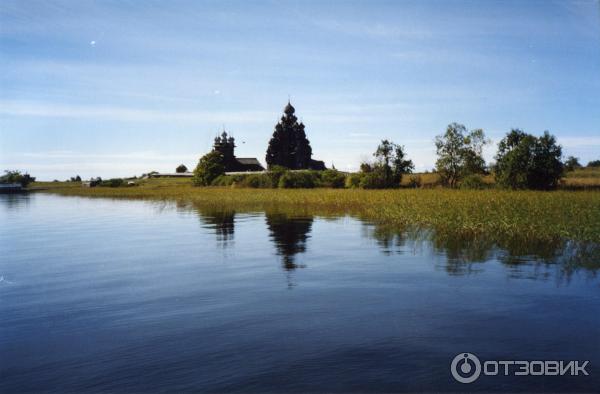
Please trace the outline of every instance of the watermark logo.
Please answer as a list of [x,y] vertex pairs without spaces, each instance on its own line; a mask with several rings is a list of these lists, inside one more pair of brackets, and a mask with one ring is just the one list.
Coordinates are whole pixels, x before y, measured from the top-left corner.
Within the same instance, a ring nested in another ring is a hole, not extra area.
[[495,376],[499,375],[510,376],[559,376],[566,375],[577,376],[582,375],[589,376],[587,369],[590,361],[567,361],[561,360],[557,361],[551,360],[542,361],[538,360],[529,361],[521,360],[487,360],[482,363],[478,357],[471,353],[460,353],[454,357],[451,363],[451,374],[456,381],[466,384],[476,381],[482,373],[487,376]]
[[481,363],[478,357],[470,353],[459,353],[453,360],[451,364],[451,372],[454,379],[461,383],[471,383],[478,379],[481,373]]

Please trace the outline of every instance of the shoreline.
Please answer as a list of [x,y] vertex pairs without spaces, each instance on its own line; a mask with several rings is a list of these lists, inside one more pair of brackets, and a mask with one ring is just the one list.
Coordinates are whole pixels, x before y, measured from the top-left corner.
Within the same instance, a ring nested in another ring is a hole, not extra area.
[[479,190],[423,189],[366,190],[356,189],[261,189],[218,187],[194,187],[189,182],[148,180],[136,186],[111,188],[107,187],[88,188],[62,183],[39,183],[33,186],[32,191],[66,196],[164,201],[171,201],[204,209],[221,210],[252,211],[278,210],[292,214],[307,212],[325,216],[336,215],[350,215],[382,225],[399,229],[409,226],[463,236],[483,236],[495,239],[519,238],[525,240],[567,240],[600,243],[600,191],[512,191],[493,189]]

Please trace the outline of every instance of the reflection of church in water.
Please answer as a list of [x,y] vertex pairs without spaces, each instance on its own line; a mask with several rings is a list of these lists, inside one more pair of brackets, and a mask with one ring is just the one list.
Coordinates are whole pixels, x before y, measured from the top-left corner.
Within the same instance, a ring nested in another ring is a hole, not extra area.
[[295,263],[295,255],[306,252],[306,243],[312,228],[313,218],[291,218],[284,214],[266,214],[266,223],[270,232],[270,236],[276,247],[278,256],[282,256],[283,269],[290,271],[302,266]]
[[[311,232],[313,220],[313,217],[293,218],[283,214],[267,214],[265,216],[266,225],[269,232],[269,237],[275,246],[276,254],[282,258],[282,268],[287,271],[291,271],[304,266],[295,263],[296,255],[301,254],[306,252],[306,244]],[[206,226],[214,231],[218,242],[227,247],[234,238],[235,226],[235,211],[230,211],[220,212],[198,212],[203,222]]]

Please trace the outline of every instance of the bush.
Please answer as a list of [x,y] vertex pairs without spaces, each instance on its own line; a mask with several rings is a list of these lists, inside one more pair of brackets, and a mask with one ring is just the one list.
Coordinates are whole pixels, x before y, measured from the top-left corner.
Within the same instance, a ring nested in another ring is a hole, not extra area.
[[409,177],[408,186],[408,187],[413,188],[420,188],[422,185],[422,180],[420,175],[412,175]]
[[211,186],[231,186],[236,183],[236,178],[235,176],[225,175],[220,175],[211,182]]
[[359,184],[360,187],[366,189],[382,189],[390,187],[388,179],[382,171],[375,171],[369,173],[363,174]]
[[320,175],[321,181],[321,186],[325,187],[338,188],[342,188],[345,186],[346,176],[342,173],[336,170],[332,169],[323,171]]
[[475,175],[471,175],[467,176],[461,181],[460,186],[461,189],[484,189],[486,186],[482,176],[474,174]]
[[125,183],[123,179],[119,178],[113,178],[111,179],[105,180],[100,182],[99,186],[106,187],[118,187],[123,186],[124,182]]
[[271,177],[267,174],[248,174],[243,177],[240,181],[236,183],[236,186],[246,187],[253,188],[272,188],[272,181]]
[[294,172],[288,171],[282,175],[279,181],[279,188],[314,188],[318,181],[318,177],[314,172],[308,171],[300,171]]
[[183,164],[180,164],[176,169],[176,173],[184,173],[188,171],[187,167]]
[[363,176],[363,174],[359,173],[352,173],[347,176],[345,182],[345,186],[348,188],[358,188],[360,187],[360,183]]
[[271,181],[271,187],[276,188],[278,187],[281,177],[289,171],[286,167],[275,165],[270,167],[268,172],[267,173]]
[[35,177],[31,177],[28,173],[22,174],[18,171],[10,171],[6,170],[4,175],[0,179],[0,183],[19,183],[23,187],[27,187],[31,183],[35,181]]
[[192,181],[195,186],[207,186],[212,184],[215,179],[224,174],[225,168],[223,161],[223,157],[221,153],[216,151],[213,151],[200,158],[199,162],[194,171]]

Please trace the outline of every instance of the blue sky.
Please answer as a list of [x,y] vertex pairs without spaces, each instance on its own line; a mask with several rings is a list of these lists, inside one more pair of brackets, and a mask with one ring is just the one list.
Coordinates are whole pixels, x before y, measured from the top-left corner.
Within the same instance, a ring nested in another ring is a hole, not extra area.
[[298,116],[305,122],[315,157],[342,169],[354,169],[373,152],[379,140],[387,137],[404,146],[419,170],[432,168],[436,159],[433,140],[452,121],[485,130],[494,143],[485,153],[490,160],[500,137],[515,126],[537,135],[547,129],[558,137],[566,155],[579,156],[583,162],[600,158],[600,3],[596,1],[514,1],[392,1],[388,2],[314,1],[214,1],[0,1],[0,168],[26,170],[41,179],[61,179],[78,174],[85,178],[135,175],[152,170],[171,171],[181,162],[191,167],[210,149],[214,136],[224,127],[238,139],[237,156],[264,158],[268,141],[290,94]]

